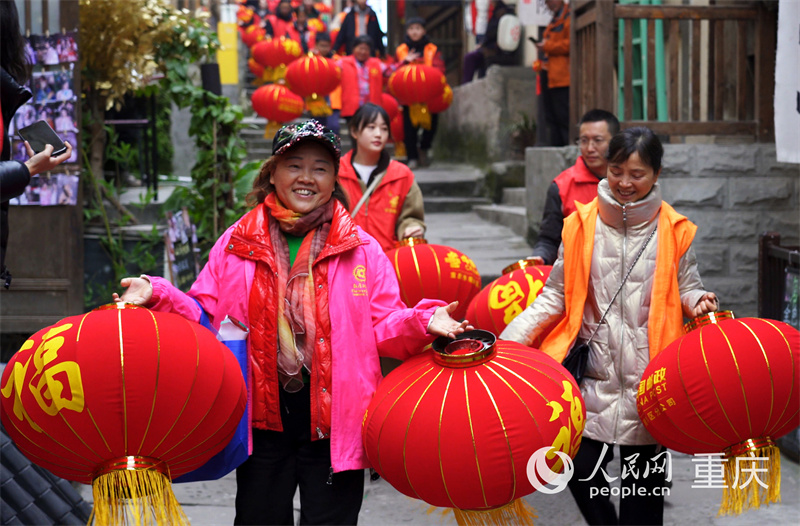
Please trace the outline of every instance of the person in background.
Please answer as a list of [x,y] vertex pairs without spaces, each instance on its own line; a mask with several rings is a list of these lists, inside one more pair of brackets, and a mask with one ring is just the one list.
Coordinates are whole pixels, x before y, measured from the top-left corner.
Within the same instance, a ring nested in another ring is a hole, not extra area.
[[551,265],[555,262],[561,239],[564,218],[576,210],[576,203],[588,203],[597,196],[597,184],[606,177],[607,165],[606,156],[610,139],[620,130],[619,121],[612,113],[598,109],[592,109],[582,116],[578,124],[579,132],[578,142],[580,153],[573,166],[565,170],[554,179],[547,191],[545,205],[538,238],[533,249],[533,258],[537,264]]
[[[437,69],[446,74],[445,65],[437,46],[426,36],[425,21],[422,17],[410,17],[406,25],[406,36],[403,43],[397,47],[395,55],[398,62],[404,62],[412,51],[418,56],[412,63],[420,63]],[[419,166],[425,167],[429,165],[429,153],[438,125],[438,114],[431,114],[431,126],[429,130],[422,129],[421,138],[420,137],[420,128],[413,125],[408,110],[404,108],[403,112],[404,128],[404,142],[406,149],[408,166],[413,169]]]
[[293,18],[294,12],[290,0],[280,0],[273,15],[272,13],[262,20],[262,26],[268,36],[275,38],[284,37],[300,42],[300,38],[293,24]]
[[357,38],[364,36],[369,36],[373,43],[372,53],[382,59],[385,55],[385,47],[383,41],[384,33],[381,29],[375,12],[367,4],[367,0],[355,0],[355,2],[350,10],[343,19],[340,28],[333,45],[333,50],[339,50],[341,46],[345,46],[345,53],[349,55],[353,53]]
[[603,476],[608,462],[613,459],[613,445],[620,445],[621,464],[634,473],[645,473],[648,466],[664,465],[665,449],[649,434],[638,416],[636,399],[641,377],[650,360],[683,334],[684,317],[693,318],[718,309],[716,295],[703,289],[692,244],[697,227],[662,200],[659,182],[663,148],[657,136],[648,128],[629,128],[613,136],[608,149],[608,176],[598,184],[598,196],[587,205],[582,204],[565,220],[563,242],[547,282],[534,303],[513,320],[499,336],[530,346],[546,327],[565,315],[540,345],[540,349],[560,363],[575,344],[591,339],[588,361],[580,388],[586,411],[584,431],[569,486],[587,524],[663,524],[665,470],[650,469],[646,476],[622,478],[619,517],[609,498],[609,480]]
[[[341,84],[325,98],[332,109],[332,114],[326,118],[325,125],[338,135],[340,130],[340,122],[342,102],[342,90]],[[322,57],[330,59],[338,63],[341,57],[333,53],[331,37],[327,32],[316,33],[314,53]]]
[[546,28],[541,41],[535,44],[540,53],[544,56],[539,78],[543,107],[545,111],[545,122],[550,132],[550,146],[558,147],[567,145],[569,141],[569,106],[570,60],[569,54],[570,44],[570,7],[564,0],[545,0],[546,5],[553,14],[553,18]]
[[378,105],[367,103],[358,110],[349,123],[349,131],[354,142],[353,149],[341,159],[340,177],[343,188],[353,204],[352,214],[357,224],[377,239],[384,251],[394,248],[397,241],[408,237],[423,237],[425,230],[423,196],[412,172],[405,164],[391,159],[385,148],[391,134],[388,113]]
[[0,281],[7,290],[11,285],[11,274],[5,265],[6,252],[10,232],[8,222],[9,200],[23,194],[30,181],[32,176],[51,170],[68,159],[72,154],[72,146],[66,141],[67,151],[56,157],[52,157],[53,145],[47,145],[43,151],[35,154],[27,142],[24,143],[27,154],[30,158],[23,163],[11,159],[12,150],[6,127],[11,122],[18,108],[32,97],[30,90],[24,87],[30,75],[30,64],[26,58],[25,41],[20,32],[19,17],[15,2],[0,1],[0,25],[3,29],[0,33],[0,127],[2,131],[2,147],[0,147]]
[[409,309],[403,304],[394,269],[375,239],[355,224],[348,211],[348,201],[337,178],[340,154],[340,138],[315,120],[281,127],[273,139],[273,155],[265,162],[248,197],[255,207],[225,231],[211,250],[208,262],[187,294],[180,291],[164,278],[149,276],[122,279],[123,295],[113,294],[114,301],[139,304],[156,311],[176,313],[197,322],[204,313],[217,330],[226,317],[233,317],[248,326],[247,351],[251,372],[248,384],[252,415],[252,454],[236,471],[235,525],[294,524],[293,496],[300,486],[300,524],[356,524],[363,499],[364,471],[369,465],[360,434],[364,414],[382,377],[379,355],[403,360],[422,351],[437,335],[454,338],[470,326],[449,316],[458,304],[426,299]]
[[302,48],[304,54],[308,54],[310,50],[314,49],[316,45],[316,37],[317,31],[309,26],[308,22],[309,18],[304,6],[301,5],[294,9],[295,19],[293,23],[294,28]]
[[476,73],[480,79],[485,76],[486,70],[490,64],[503,64],[508,62],[513,55],[500,49],[497,42],[500,17],[508,13],[514,13],[513,9],[500,0],[490,0],[490,7],[492,11],[483,40],[476,49],[464,55],[462,82],[464,84],[472,81]]

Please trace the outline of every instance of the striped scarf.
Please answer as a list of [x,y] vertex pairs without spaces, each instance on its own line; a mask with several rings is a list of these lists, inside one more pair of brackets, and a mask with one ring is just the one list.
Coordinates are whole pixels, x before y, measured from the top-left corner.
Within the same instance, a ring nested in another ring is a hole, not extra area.
[[[267,196],[264,202],[270,214],[269,229],[271,244],[276,255],[278,304],[277,322],[278,330],[278,357],[277,362],[279,377],[283,388],[288,392],[296,392],[303,388],[302,368],[310,372],[315,340],[316,320],[316,304],[312,266],[324,246],[330,230],[334,207],[332,200],[308,214],[300,214],[286,208],[273,192]],[[289,248],[283,233],[304,237],[294,263],[290,266]]]

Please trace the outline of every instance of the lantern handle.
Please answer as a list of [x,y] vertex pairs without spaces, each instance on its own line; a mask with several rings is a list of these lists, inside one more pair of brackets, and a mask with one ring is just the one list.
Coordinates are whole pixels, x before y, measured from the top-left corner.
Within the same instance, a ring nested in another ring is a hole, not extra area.
[[691,320],[684,325],[684,333],[688,333],[703,326],[720,323],[721,321],[735,318],[733,311],[729,310],[722,310],[720,311],[714,311],[706,313],[705,315],[699,316]]
[[464,331],[454,339],[446,337],[439,337],[430,345],[434,351],[434,361],[440,365],[452,368],[462,368],[482,364],[492,359],[496,353],[495,346],[497,338],[493,333],[483,330]]

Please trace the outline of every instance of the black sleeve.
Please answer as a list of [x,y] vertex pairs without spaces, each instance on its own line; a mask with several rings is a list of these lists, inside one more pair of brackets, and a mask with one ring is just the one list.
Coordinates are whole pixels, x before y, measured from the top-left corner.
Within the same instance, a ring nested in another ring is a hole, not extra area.
[[381,29],[379,23],[377,19],[377,15],[373,12],[370,18],[371,32],[368,28],[368,32],[374,41],[375,49],[378,53],[381,58],[385,57],[385,47],[383,43],[383,37],[385,33]]
[[262,25],[262,26],[265,31],[266,35],[267,35],[274,38],[274,30],[271,23],[269,19],[264,19]]
[[0,202],[6,202],[13,198],[22,194],[30,181],[30,176],[28,168],[22,163],[17,161],[2,161],[0,164]]
[[548,189],[546,199],[542,220],[539,231],[539,235],[533,250],[533,256],[537,256],[542,257],[546,265],[552,265],[555,261],[557,257],[558,249],[561,243],[561,235],[563,227],[563,219],[562,204],[557,184],[553,182]]
[[[347,14],[343,20],[338,33],[332,47],[333,52],[336,53],[342,46],[346,44],[347,25],[350,18],[351,18],[352,12]],[[352,51],[348,48],[345,52],[348,54]]]

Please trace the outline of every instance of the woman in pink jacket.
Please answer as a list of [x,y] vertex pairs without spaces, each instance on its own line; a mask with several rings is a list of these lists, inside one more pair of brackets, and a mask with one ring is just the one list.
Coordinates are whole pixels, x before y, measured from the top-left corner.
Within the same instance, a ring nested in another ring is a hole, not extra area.
[[223,234],[212,249],[209,260],[188,294],[182,293],[161,277],[123,278],[124,294],[113,299],[144,305],[154,310],[174,312],[196,321],[205,313],[217,329],[226,316],[241,321],[248,329],[249,378],[253,451],[248,460],[237,469],[236,524],[294,524],[292,499],[299,484],[301,495],[301,524],[356,524],[361,504],[367,461],[361,439],[361,425],[365,411],[381,378],[379,355],[402,359],[418,352],[437,335],[454,337],[469,327],[449,317],[456,305],[427,299],[409,309],[402,303],[394,270],[377,242],[351,220],[346,197],[338,182],[340,138],[315,120],[283,127],[273,139],[273,155],[263,166],[249,197],[256,206]]

